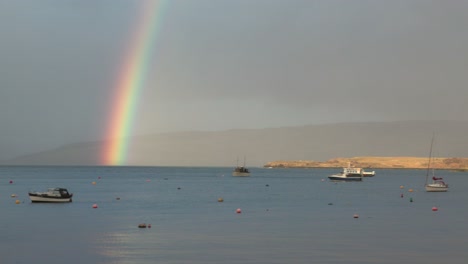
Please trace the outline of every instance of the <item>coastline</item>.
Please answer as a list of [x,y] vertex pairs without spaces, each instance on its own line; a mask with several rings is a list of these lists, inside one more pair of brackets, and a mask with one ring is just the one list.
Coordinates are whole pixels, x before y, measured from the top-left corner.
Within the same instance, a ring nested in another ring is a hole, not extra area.
[[[274,168],[338,168],[347,167],[350,162],[352,167],[357,167],[367,169],[428,169],[428,157],[352,157],[350,158],[336,158],[325,161],[299,160],[283,161],[274,161],[266,163],[263,167]],[[458,158],[452,157],[448,158],[440,157],[433,157],[431,163],[431,167],[438,170],[456,170],[463,171],[468,170],[468,158]]]

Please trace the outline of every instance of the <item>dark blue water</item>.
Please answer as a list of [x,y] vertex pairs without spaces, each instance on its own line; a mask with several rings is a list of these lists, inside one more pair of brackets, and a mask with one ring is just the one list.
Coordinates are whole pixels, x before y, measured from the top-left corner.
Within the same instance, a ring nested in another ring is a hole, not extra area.
[[[425,172],[418,170],[377,170],[377,176],[353,183],[334,183],[327,180],[327,175],[340,171],[327,169],[251,169],[253,175],[248,178],[231,177],[231,168],[131,167],[0,167],[0,263],[68,263],[139,263],[369,263],[466,263],[468,239],[468,173],[444,171],[439,172],[451,186],[448,193],[428,193],[423,190]],[[64,204],[32,204],[27,195],[28,191],[41,191],[51,187],[65,187],[74,193],[73,203]],[[138,229],[138,223],[151,224],[151,229]],[[436,213],[430,209],[435,206],[440,209]],[[243,213],[235,214],[238,207]],[[223,198],[224,202],[218,202],[218,198]],[[97,210],[91,207],[97,203]]]

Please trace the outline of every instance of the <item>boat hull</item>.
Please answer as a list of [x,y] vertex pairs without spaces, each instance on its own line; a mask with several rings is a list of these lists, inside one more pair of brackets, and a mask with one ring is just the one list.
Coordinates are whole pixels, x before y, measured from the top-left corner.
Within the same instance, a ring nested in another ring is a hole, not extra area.
[[425,188],[427,192],[447,192],[448,190],[448,186],[437,185],[433,185],[429,184],[430,185],[426,185]]
[[360,176],[355,176],[337,175],[331,175],[327,177],[333,181],[362,181],[362,177]]
[[55,197],[46,197],[31,195],[29,195],[31,202],[40,203],[65,203],[72,202],[72,198],[71,197],[67,198]]
[[250,173],[246,172],[234,172],[233,171],[232,176],[241,177],[249,177],[250,175]]

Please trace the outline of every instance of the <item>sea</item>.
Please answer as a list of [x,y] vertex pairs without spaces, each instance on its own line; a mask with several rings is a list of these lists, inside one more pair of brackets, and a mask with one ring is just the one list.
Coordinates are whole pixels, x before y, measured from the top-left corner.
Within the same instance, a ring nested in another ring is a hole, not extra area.
[[[29,264],[33,263],[56,264],[92,263],[115,264],[236,263],[268,264],[281,263],[415,263],[468,263],[468,172],[436,171],[437,175],[443,177],[450,187],[447,193],[429,193],[424,191],[425,170],[376,169],[376,176],[364,178],[363,182],[332,182],[326,177],[341,170],[334,169],[251,168],[251,177],[232,177],[230,167],[145,167],[1,166],[0,171],[0,264]],[[64,187],[74,194],[73,202],[61,204],[30,203],[28,191],[43,191],[52,187]],[[152,228],[137,228],[140,223],[150,224]]]

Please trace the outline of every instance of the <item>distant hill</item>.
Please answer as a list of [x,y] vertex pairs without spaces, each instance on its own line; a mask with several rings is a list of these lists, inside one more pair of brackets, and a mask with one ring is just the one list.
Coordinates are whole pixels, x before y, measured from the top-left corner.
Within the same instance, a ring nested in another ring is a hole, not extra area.
[[[247,167],[260,167],[272,161],[283,160],[303,160],[322,161],[343,157],[428,157],[432,134],[435,133],[434,156],[451,158],[468,157],[468,122],[448,121],[401,121],[397,122],[378,122],[346,123],[260,129],[244,129],[213,132],[201,131],[165,133],[132,137],[126,165],[147,166],[235,166],[237,158],[241,164],[245,158]],[[99,165],[101,153],[106,142],[86,142],[66,145],[59,148],[22,156],[1,163],[10,165]]]
[[[428,169],[428,157],[354,157],[352,158],[338,158],[325,161],[305,161],[301,160],[297,161],[279,161],[269,162],[263,166],[265,167],[284,168],[328,168],[347,167],[349,163],[353,167],[374,169],[375,168],[406,169]],[[431,159],[431,168],[438,169],[464,170],[468,170],[468,158],[441,158],[439,157]]]

